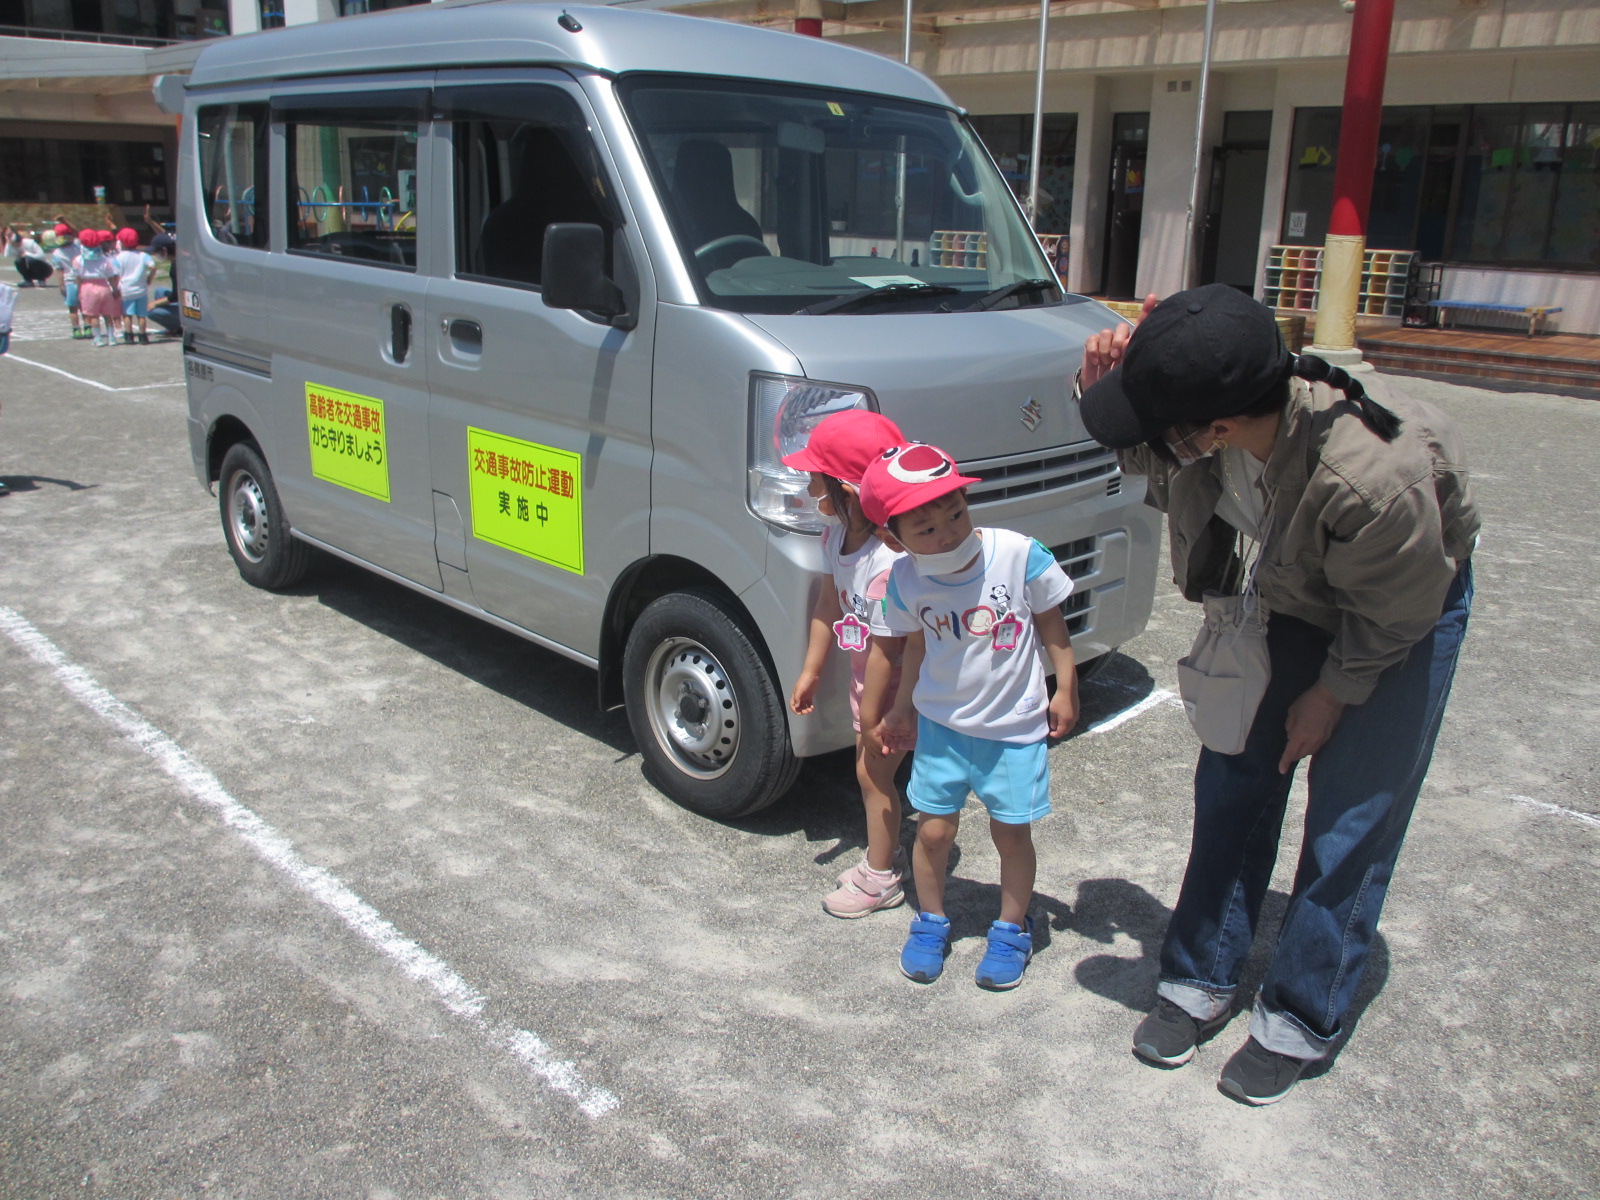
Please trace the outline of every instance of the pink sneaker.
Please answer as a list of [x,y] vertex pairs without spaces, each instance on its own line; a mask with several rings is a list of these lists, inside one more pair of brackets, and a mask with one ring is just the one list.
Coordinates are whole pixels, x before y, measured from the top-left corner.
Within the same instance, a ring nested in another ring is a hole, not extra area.
[[[891,871],[903,879],[909,876],[910,870],[909,858],[905,847],[897,845],[892,858]],[[865,857],[861,863],[840,874],[837,878],[841,887],[847,885],[855,876],[858,870],[868,866]]]
[[839,888],[825,897],[822,902],[825,913],[839,918],[850,919],[863,917],[873,912],[897,907],[904,902],[903,875],[899,870],[884,876],[870,870],[864,861],[844,874]]

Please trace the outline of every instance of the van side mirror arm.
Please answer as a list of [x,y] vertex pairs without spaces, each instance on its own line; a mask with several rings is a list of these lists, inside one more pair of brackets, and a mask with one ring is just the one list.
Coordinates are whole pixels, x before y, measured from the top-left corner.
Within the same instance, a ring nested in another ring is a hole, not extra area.
[[573,310],[593,315],[618,328],[631,330],[638,322],[621,287],[604,272],[605,234],[599,225],[585,223],[553,223],[545,229],[541,284],[546,307]]

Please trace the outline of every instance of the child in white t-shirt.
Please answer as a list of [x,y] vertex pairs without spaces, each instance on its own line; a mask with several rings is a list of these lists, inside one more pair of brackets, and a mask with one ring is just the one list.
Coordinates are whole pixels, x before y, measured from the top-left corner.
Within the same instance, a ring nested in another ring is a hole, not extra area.
[[889,570],[900,554],[885,543],[861,511],[857,496],[862,471],[880,452],[904,440],[899,428],[880,414],[857,409],[835,413],[823,419],[812,432],[804,449],[783,458],[784,465],[811,473],[810,492],[822,513],[836,520],[822,534],[822,550],[829,583],[820,592],[812,614],[806,659],[790,697],[791,710],[802,717],[813,711],[815,693],[829,653],[836,645],[851,661],[851,707],[857,733],[856,770],[867,821],[867,851],[862,861],[839,877],[838,888],[822,899],[825,912],[848,920],[900,905],[904,899],[904,856],[899,847],[901,807],[894,777],[904,752],[887,754],[867,736],[882,712],[861,707],[868,653],[874,637],[890,633],[883,623],[883,602]]
[[153,256],[139,248],[139,235],[133,228],[127,227],[118,231],[116,237],[121,250],[115,255],[119,274],[119,292],[125,324],[123,338],[129,345],[135,341],[134,318],[139,322],[137,341],[148,345],[148,292],[150,281],[157,269]]
[[[1001,908],[975,976],[980,987],[1002,990],[1019,984],[1032,952],[1032,919],[1028,916],[1037,866],[1030,824],[1050,812],[1047,737],[1062,737],[1075,726],[1078,714],[1075,662],[1060,605],[1072,591],[1071,581],[1040,543],[1010,530],[972,527],[964,486],[978,481],[959,475],[953,460],[937,447],[914,443],[888,450],[866,468],[860,493],[867,518],[886,527],[908,553],[891,569],[884,620],[897,637],[874,641],[863,712],[875,706],[874,688],[903,640],[899,691],[874,734],[888,753],[917,749],[908,795],[920,818],[912,865],[920,907],[901,955],[901,972],[917,982],[931,982],[941,973],[952,929],[943,909],[946,868],[967,796],[974,792],[989,811],[991,835],[1000,859]],[[1051,660],[1058,683],[1054,699],[1048,697],[1040,650]]]

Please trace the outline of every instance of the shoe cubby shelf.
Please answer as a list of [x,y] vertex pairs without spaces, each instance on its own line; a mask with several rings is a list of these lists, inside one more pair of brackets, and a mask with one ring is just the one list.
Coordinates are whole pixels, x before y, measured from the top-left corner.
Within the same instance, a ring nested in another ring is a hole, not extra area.
[[[1279,245],[1271,248],[1267,267],[1263,301],[1273,309],[1299,312],[1313,312],[1317,306],[1322,270],[1322,247]],[[1417,259],[1417,251],[1367,249],[1365,253],[1357,308],[1357,316],[1401,317],[1405,310],[1409,284]]]

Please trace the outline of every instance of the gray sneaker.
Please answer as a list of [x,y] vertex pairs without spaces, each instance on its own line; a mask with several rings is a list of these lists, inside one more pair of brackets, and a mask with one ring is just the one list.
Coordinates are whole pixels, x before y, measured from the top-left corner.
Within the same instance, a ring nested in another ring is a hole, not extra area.
[[1249,1105],[1260,1106],[1275,1103],[1284,1097],[1314,1060],[1297,1059],[1268,1050],[1251,1037],[1223,1068],[1219,1082],[1220,1089],[1225,1093]]
[[1230,1010],[1204,1022],[1199,1022],[1174,1002],[1161,996],[1154,1010],[1141,1021],[1133,1034],[1133,1052],[1153,1065],[1170,1068],[1181,1066],[1191,1060],[1198,1044],[1212,1037],[1226,1025],[1232,1016]]

